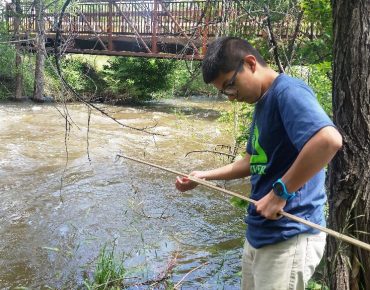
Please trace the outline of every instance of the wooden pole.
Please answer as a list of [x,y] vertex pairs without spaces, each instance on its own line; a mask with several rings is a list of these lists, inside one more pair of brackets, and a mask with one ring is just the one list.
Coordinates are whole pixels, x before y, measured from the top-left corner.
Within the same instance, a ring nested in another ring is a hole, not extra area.
[[[181,172],[170,169],[151,163],[135,158],[124,155],[118,154],[117,157],[127,159],[153,167],[181,176],[187,177],[189,179],[197,183],[213,189],[241,199],[255,204],[256,201],[238,193],[233,192],[219,187],[213,183],[188,175]],[[316,224],[283,211],[280,211],[279,214],[290,219],[326,233],[336,238],[349,243],[356,246],[364,249],[370,251],[370,244],[368,244],[348,236],[327,228]]]

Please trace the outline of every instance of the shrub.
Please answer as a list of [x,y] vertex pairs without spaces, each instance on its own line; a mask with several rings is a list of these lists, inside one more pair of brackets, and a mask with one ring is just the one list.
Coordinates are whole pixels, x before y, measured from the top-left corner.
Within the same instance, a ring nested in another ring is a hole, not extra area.
[[174,60],[166,60],[160,59],[116,57],[112,61],[108,61],[109,65],[104,65],[104,72],[105,78],[112,93],[122,95],[128,95],[132,98],[138,100],[150,100],[162,92],[171,89],[171,77],[174,72],[175,66],[176,65]]
[[[13,45],[5,43],[0,43],[0,99],[5,99],[10,97],[14,97],[15,87],[15,74],[16,76],[15,60],[16,52]],[[20,66],[20,71],[23,77],[23,95],[27,96],[31,96],[33,92],[34,74],[34,59],[32,55],[26,54],[22,54],[23,62],[21,68]],[[9,38],[4,32],[3,34],[2,30],[0,26],[0,42],[6,42]]]
[[[95,67],[86,60],[78,58],[70,57],[61,60],[61,66],[62,74],[67,83],[79,94],[86,99],[92,100],[96,100],[101,98],[106,89],[107,84],[104,80],[102,73],[98,71]],[[53,94],[56,99],[62,99],[62,93],[58,94],[57,92],[62,92],[62,86],[60,78],[56,72],[53,58],[50,58],[46,63],[46,72],[45,76],[46,80],[45,94]],[[67,99],[74,97],[69,91]]]

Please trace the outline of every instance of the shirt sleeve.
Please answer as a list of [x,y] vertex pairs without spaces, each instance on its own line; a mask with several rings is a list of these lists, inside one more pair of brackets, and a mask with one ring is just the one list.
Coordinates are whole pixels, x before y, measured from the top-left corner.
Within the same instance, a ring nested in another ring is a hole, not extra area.
[[298,85],[286,87],[278,97],[278,105],[281,118],[289,139],[299,152],[307,142],[312,137],[321,129],[327,126],[334,126],[333,122],[329,118],[318,102],[313,92],[305,84],[296,84]]

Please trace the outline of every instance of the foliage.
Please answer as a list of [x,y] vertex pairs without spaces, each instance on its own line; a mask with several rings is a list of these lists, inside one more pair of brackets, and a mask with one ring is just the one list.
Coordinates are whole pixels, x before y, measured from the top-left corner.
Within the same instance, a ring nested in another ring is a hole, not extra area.
[[304,15],[306,30],[315,29],[317,36],[314,37],[310,36],[301,38],[302,44],[297,53],[297,59],[301,59],[308,60],[309,63],[317,63],[325,61],[330,61],[332,58],[332,46],[333,42],[332,31],[332,11],[330,3],[330,0],[302,0],[300,3],[300,7],[304,13]]
[[[0,44],[0,52],[1,50],[0,59],[0,99],[4,99],[14,97],[15,87],[15,81],[16,69],[14,65],[11,65],[12,62],[15,63],[15,57],[16,53],[13,45],[9,44]],[[20,71],[23,77],[23,94],[26,96],[31,96],[33,92],[34,72],[33,68],[34,64],[34,58],[26,54],[22,55],[23,61],[22,68],[21,66]]]
[[332,11],[331,4],[330,0],[300,0],[300,7],[303,11],[307,21],[319,26],[322,31],[331,32],[332,30]]
[[304,80],[313,90],[316,95],[318,100],[320,104],[328,115],[332,118],[332,65],[330,61],[326,61],[321,63],[315,64],[311,64],[307,66],[294,66],[289,70],[289,74],[293,76]]
[[245,209],[249,204],[249,202],[240,198],[236,197],[231,197],[229,201],[231,205],[232,205],[237,208],[240,208]]
[[173,83],[174,96],[178,96],[185,97],[193,95],[217,95],[217,89],[210,85],[204,83],[201,72],[201,63],[196,61],[178,61],[171,79],[172,85]]
[[[236,29],[230,29],[230,34],[246,38],[257,48],[269,63],[275,62],[267,31],[266,13],[265,8],[269,9],[268,15],[272,25],[272,30],[278,45],[279,57],[285,67],[292,65],[307,65],[331,60],[332,56],[332,21],[330,0],[275,0],[271,1],[265,0],[254,0],[246,2],[241,8],[245,13],[242,18],[252,17],[258,19],[258,25],[252,29],[247,27],[243,31],[236,34],[242,28]],[[297,36],[294,43],[292,43],[292,36],[301,12],[303,16],[300,25],[300,32]],[[285,29],[281,29],[284,22],[289,24],[288,33],[290,37],[285,36]],[[231,24],[231,27],[237,28],[240,22]]]
[[321,284],[316,282],[312,280],[310,280],[307,285],[306,290],[328,290],[330,289],[326,286],[322,285]]
[[62,63],[62,69],[66,80],[77,92],[87,94],[97,94],[101,93],[104,89],[105,82],[102,77],[92,65],[87,62],[83,60],[72,58],[67,58]]
[[9,45],[5,44],[0,44],[0,52],[1,50],[0,59],[0,99],[4,99],[8,97],[11,97],[14,93],[14,76],[15,74],[14,67],[13,65],[10,69],[9,66],[9,60],[11,59],[15,59],[15,52],[13,48]]
[[123,261],[117,261],[114,256],[114,246],[110,251],[104,246],[101,250],[98,257],[95,270],[92,281],[88,280],[84,280],[84,286],[88,289],[100,290],[103,289],[121,289],[122,283],[126,273],[126,270],[123,265]]
[[127,94],[137,100],[148,100],[153,98],[161,92],[165,92],[171,88],[170,82],[176,63],[172,60],[153,59],[145,58],[135,58],[117,57],[110,61],[109,60],[109,65],[104,66],[104,74],[110,90],[116,94]]
[[319,102],[328,115],[332,117],[332,82],[331,78],[332,74],[332,67],[331,62],[323,62],[318,64],[313,64],[309,66],[309,76],[308,83],[312,88],[316,94]]
[[[99,99],[105,90],[107,86],[102,74],[88,61],[84,59],[74,57],[70,57],[61,60],[61,68],[63,76],[67,82],[75,91],[83,96],[92,100]],[[51,56],[46,63],[46,73],[45,77],[47,81],[45,92],[48,94],[52,94],[56,99],[60,98],[64,94],[54,95],[58,92],[62,92],[62,86],[60,78],[55,69],[54,59]]]
[[249,104],[245,103],[241,103],[233,102],[233,109],[229,111],[222,112],[219,121],[229,123],[233,131],[234,137],[238,143],[242,144],[246,144],[249,138],[249,133],[250,135],[249,129],[251,124],[253,113],[253,106]]
[[[14,96],[15,85],[14,80],[16,73],[15,66],[10,64],[15,63],[15,58],[16,54],[15,52],[14,45],[5,42],[10,41],[10,36],[7,31],[6,22],[0,22],[0,88],[0,99],[3,99]],[[27,57],[27,55],[23,53],[23,65],[20,69],[23,76],[24,95],[30,96],[33,91],[33,85],[34,73],[32,68],[34,61],[32,57]]]

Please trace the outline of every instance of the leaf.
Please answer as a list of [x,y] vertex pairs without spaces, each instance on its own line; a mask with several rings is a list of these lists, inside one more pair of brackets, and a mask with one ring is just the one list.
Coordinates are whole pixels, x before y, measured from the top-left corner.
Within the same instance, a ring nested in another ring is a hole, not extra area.
[[246,201],[237,197],[234,197],[230,198],[230,204],[237,208],[241,208],[244,209],[248,206],[249,202]]
[[58,252],[61,250],[59,248],[49,247],[48,247],[44,246],[46,247],[42,247],[42,249],[43,249],[51,251]]

